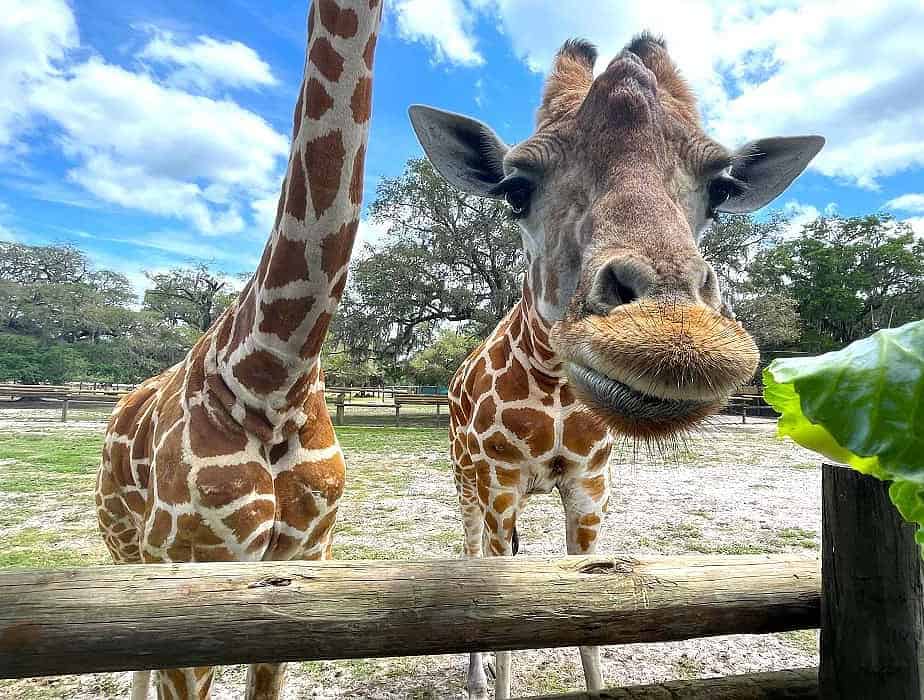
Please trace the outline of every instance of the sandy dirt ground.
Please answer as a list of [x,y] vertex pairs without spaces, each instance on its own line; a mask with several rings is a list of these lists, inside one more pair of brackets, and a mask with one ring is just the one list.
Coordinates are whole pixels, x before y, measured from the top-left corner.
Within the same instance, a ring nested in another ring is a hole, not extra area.
[[[774,422],[720,418],[706,431],[695,433],[680,445],[652,453],[621,446],[612,458],[613,494],[598,552],[639,555],[696,553],[739,554],[794,552],[815,558],[819,548],[821,474],[817,457],[792,443],[774,438]],[[337,558],[455,558],[461,550],[461,531],[447,452],[431,447],[407,450],[396,444],[393,451],[348,452],[348,481],[335,541]],[[604,679],[613,686],[817,665],[817,631],[772,635],[722,637],[665,644],[646,644],[605,647],[602,651]],[[284,698],[464,698],[465,655],[290,664]],[[61,499],[44,494],[0,493],[0,509],[29,508],[29,514],[8,527],[6,532],[55,532],[54,547],[71,549],[90,564],[105,562],[105,553],[96,535],[89,493]],[[515,696],[581,689],[584,681],[576,648],[515,652],[513,691]],[[0,682],[0,698],[66,698],[75,700],[128,697],[130,673],[116,673]],[[564,530],[560,503],[554,494],[532,498],[518,525],[522,555],[563,554]],[[65,424],[0,411],[0,431],[83,435],[102,431],[102,424],[89,415]],[[224,667],[217,676],[212,697],[222,699],[242,697],[245,667]]]

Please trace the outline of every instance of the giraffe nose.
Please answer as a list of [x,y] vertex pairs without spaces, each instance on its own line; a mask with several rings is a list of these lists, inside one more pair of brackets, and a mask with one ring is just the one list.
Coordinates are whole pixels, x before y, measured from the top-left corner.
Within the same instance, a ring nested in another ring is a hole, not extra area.
[[631,303],[647,295],[656,283],[656,273],[649,265],[642,261],[634,258],[617,257],[611,259],[599,268],[594,277],[587,301],[588,310],[593,314],[605,315],[618,306]]

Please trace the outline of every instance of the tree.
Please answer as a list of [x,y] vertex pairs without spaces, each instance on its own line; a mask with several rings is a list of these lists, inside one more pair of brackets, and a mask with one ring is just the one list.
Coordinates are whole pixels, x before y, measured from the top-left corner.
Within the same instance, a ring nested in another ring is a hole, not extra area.
[[[131,307],[137,299],[126,276],[109,270],[94,270],[84,253],[70,246],[30,246],[14,243],[1,243],[0,251],[0,381],[55,382],[84,379],[115,382],[138,382],[179,361],[201,332],[198,328],[151,310],[138,311]],[[219,291],[212,299],[212,314],[227,304],[225,292]],[[213,276],[203,268],[203,275]]]
[[704,259],[713,266],[723,294],[733,300],[737,297],[746,281],[748,267],[757,252],[762,249],[766,249],[780,242],[781,230],[787,219],[777,213],[765,221],[760,221],[748,215],[720,215],[702,235],[699,244]]
[[228,292],[226,280],[211,272],[205,264],[200,263],[192,267],[175,268],[165,273],[145,273],[147,278],[153,283],[153,287],[145,292],[144,308],[156,312],[173,324],[183,322],[203,332],[209,328],[216,317],[233,301],[234,295]]
[[334,342],[378,356],[381,365],[392,365],[411,351],[427,345],[444,322],[471,322],[476,335],[488,333],[519,298],[524,262],[519,231],[501,202],[466,195],[449,185],[426,160],[410,160],[401,177],[382,181],[369,211],[373,220],[388,227],[384,240],[368,247],[352,266],[351,285],[333,328]]
[[760,349],[780,349],[793,345],[800,337],[800,319],[796,301],[786,291],[754,294],[738,300],[734,309],[737,317],[752,336]]
[[749,282],[753,290],[784,290],[795,299],[809,350],[823,350],[842,346],[880,328],[901,325],[924,315],[924,242],[916,239],[908,225],[882,213],[853,218],[823,217],[805,225],[798,237],[760,252],[748,268]]
[[0,279],[24,285],[40,283],[80,283],[89,274],[91,267],[89,260],[85,254],[70,244],[51,246],[31,246],[14,242],[0,242]]
[[417,384],[425,385],[448,386],[450,380],[462,363],[471,352],[481,341],[478,337],[449,330],[443,330],[429,347],[415,354],[408,363],[409,377]]

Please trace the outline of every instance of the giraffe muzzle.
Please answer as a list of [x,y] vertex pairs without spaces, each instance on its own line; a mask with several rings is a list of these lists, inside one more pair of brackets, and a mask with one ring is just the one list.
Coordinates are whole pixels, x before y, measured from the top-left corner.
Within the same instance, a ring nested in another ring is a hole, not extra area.
[[687,429],[719,410],[732,391],[753,377],[760,356],[753,340],[739,324],[707,306],[666,301],[643,300],[617,307],[607,315],[591,315],[576,319],[564,319],[553,328],[551,339],[556,350],[565,362],[565,368],[575,390],[589,409],[619,433],[648,438],[662,437]]

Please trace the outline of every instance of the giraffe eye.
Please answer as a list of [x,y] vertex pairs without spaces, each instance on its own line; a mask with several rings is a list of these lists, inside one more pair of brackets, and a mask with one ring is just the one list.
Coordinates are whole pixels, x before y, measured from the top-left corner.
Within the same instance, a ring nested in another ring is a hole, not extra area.
[[744,183],[728,175],[722,175],[714,179],[709,183],[708,192],[708,213],[710,218],[714,218],[716,212],[721,210],[722,205],[730,199],[743,193],[744,189]]
[[532,190],[531,184],[525,180],[519,180],[512,183],[509,187],[505,189],[504,198],[510,209],[511,214],[518,219],[525,216],[528,212]]

